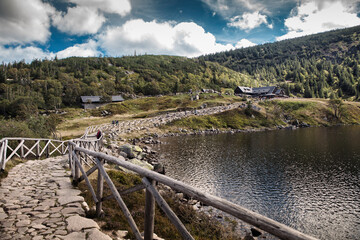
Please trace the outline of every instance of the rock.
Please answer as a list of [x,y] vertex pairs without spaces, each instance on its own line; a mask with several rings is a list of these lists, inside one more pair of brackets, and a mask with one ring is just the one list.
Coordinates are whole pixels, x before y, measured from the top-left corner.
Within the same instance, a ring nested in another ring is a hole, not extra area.
[[93,229],[89,232],[87,240],[112,240],[109,236],[101,232],[97,229]]
[[115,235],[120,238],[125,238],[125,237],[128,233],[128,231],[124,230],[125,231],[121,230],[119,230],[115,232]]
[[31,221],[29,220],[22,220],[18,222],[14,225],[17,227],[17,228],[26,226],[30,225]]
[[131,159],[136,157],[134,153],[131,145],[130,144],[127,144],[120,146],[120,151],[124,152],[125,154],[126,152],[127,157]]
[[65,236],[56,236],[59,237],[64,240],[77,240],[86,239],[86,237],[85,233],[81,232],[75,232],[71,233]]
[[62,190],[56,190],[56,195],[61,196],[76,196],[80,194],[81,192],[80,190],[74,189],[64,189]]
[[184,198],[184,194],[182,193],[176,193],[175,196],[179,199],[183,199]]
[[60,205],[65,205],[69,203],[78,202],[83,202],[84,200],[84,198],[80,196],[72,196],[68,197],[60,197],[59,196],[58,201]]
[[145,154],[144,153],[140,153],[136,158],[140,160],[143,160],[145,158]]
[[132,150],[138,153],[141,153],[143,150],[138,146],[132,146]]
[[67,225],[67,230],[71,232],[78,232],[84,229],[92,228],[96,228],[99,229],[99,227],[97,223],[93,220],[78,216],[72,216],[66,219]]
[[32,228],[36,229],[37,230],[44,229],[48,228],[47,227],[41,224],[37,224],[37,225],[32,226]]
[[150,164],[144,161],[139,160],[135,158],[131,159],[128,161],[130,162],[144,168],[151,170],[153,170],[153,166]]
[[165,168],[161,163],[158,163],[154,164],[154,171],[159,172],[157,173],[165,174]]
[[122,151],[119,151],[118,154],[123,157],[126,158],[128,157],[126,153]]
[[81,207],[87,212],[91,211],[90,210],[90,209],[87,203],[85,201],[81,203]]
[[0,221],[1,221],[7,218],[9,216],[5,213],[0,213]]

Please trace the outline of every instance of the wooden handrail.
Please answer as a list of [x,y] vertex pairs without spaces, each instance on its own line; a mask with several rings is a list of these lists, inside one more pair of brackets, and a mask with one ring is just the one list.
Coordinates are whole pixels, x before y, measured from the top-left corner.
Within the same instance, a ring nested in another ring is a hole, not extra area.
[[[185,239],[193,239],[184,226],[163,199],[153,184],[153,180],[159,182],[202,202],[259,228],[282,239],[307,240],[315,240],[316,238],[307,235],[285,225],[235,204],[227,200],[211,195],[177,180],[128,162],[122,157],[114,157],[103,153],[97,152],[100,149],[103,136],[99,139],[87,139],[87,134],[100,129],[105,129],[112,124],[105,124],[97,126],[92,126],[88,128],[82,138],[74,139],[66,142],[58,140],[48,139],[26,138],[5,138],[0,140],[0,169],[4,170],[7,161],[14,155],[24,158],[31,154],[36,157],[40,157],[44,154],[50,155],[56,152],[63,154],[69,153],[69,164],[72,176],[75,183],[85,180],[90,190],[96,204],[96,214],[100,217],[102,210],[102,202],[111,198],[115,198],[125,215],[131,228],[137,239],[143,239],[130,213],[122,199],[121,194],[133,192],[141,189],[146,188],[145,225],[145,230],[144,234],[145,240],[152,239],[153,234],[154,214],[154,199],[164,211],[170,220],[176,227]],[[115,164],[132,171],[143,177],[143,186],[136,186],[120,193],[118,191],[103,167],[103,160]],[[98,169],[98,176],[97,191],[96,194],[87,177]],[[82,163],[87,160],[88,156],[93,157],[92,162],[96,165],[86,172],[82,167]],[[103,198],[103,185],[104,179],[111,190],[112,195]],[[31,148],[25,145],[25,141],[36,141]],[[9,142],[15,141],[19,144],[13,149],[9,146]],[[41,141],[45,142],[44,148],[39,145]],[[86,155],[81,157],[80,152]],[[34,154],[33,148],[37,148]],[[92,147],[95,151],[89,150]],[[8,156],[8,149],[11,151]],[[20,155],[16,152],[20,150]],[[50,150],[52,145],[53,151]]]
[[[126,161],[123,157],[115,157],[102,153],[93,151],[76,146],[77,145],[69,140],[69,145],[72,145],[74,150],[85,153],[98,159],[102,159],[110,163],[112,163],[137,173],[141,176],[159,182],[185,194],[206,204],[222,211],[261,229],[269,233],[282,239],[303,240],[315,240],[316,238],[307,235],[285,225],[259,214],[242,207],[229,201],[206,193],[198,189],[164,175],[143,168],[139,166]],[[143,180],[149,191],[154,191],[153,187],[149,186],[145,180]],[[102,166],[97,165],[104,177],[105,171]],[[106,173],[106,182],[110,181]],[[116,200],[119,196],[115,196]],[[186,239],[188,238],[183,235]]]

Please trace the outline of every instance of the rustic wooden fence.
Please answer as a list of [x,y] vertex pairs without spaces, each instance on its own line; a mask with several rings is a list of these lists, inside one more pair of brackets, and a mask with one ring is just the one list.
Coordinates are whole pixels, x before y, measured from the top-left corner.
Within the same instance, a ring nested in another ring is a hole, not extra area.
[[[24,138],[23,138],[4,138],[0,140],[0,169],[4,171],[6,164],[11,158],[16,157],[23,159],[28,158],[35,158],[48,157],[56,155],[63,155],[67,154],[68,150],[68,141],[63,141],[51,139]],[[78,146],[84,148],[95,151],[100,151],[102,147],[102,142],[103,136],[99,139],[94,138],[82,139],[74,139],[71,141]]]
[[13,157],[18,157],[23,159],[31,157],[35,158],[46,157],[52,156],[56,154],[65,155],[68,149],[67,142],[58,140],[48,139],[24,138],[4,138],[0,140],[0,169],[4,170],[7,162]]
[[[148,240],[153,238],[155,201],[165,213],[169,219],[176,227],[184,239],[194,239],[157,190],[154,182],[159,182],[200,201],[205,204],[216,208],[235,217],[259,228],[282,239],[303,240],[312,240],[316,239],[266,217],[223,199],[206,193],[189,185],[153,171],[148,170],[128,162],[121,157],[116,158],[99,152],[89,150],[78,146],[75,142],[69,141],[69,162],[73,179],[75,183],[85,180],[96,206],[96,212],[97,216],[101,216],[102,207],[102,203],[108,199],[115,198],[123,212],[134,234],[138,240],[143,239]],[[126,190],[118,191],[103,166],[105,162],[115,164],[132,171],[142,176],[142,184],[134,186]],[[145,212],[144,237],[142,237],[136,224],[122,198],[123,195],[132,193],[146,188]],[[97,188],[96,192],[87,177],[96,171],[97,170]],[[103,189],[104,179],[110,189],[112,194],[109,196],[103,196]],[[91,159],[93,164],[89,170],[85,171],[83,167],[86,158]]]
[[90,136],[92,135],[90,134],[97,134],[95,133],[99,130],[103,132],[107,130],[110,130],[115,125],[111,124],[103,124],[99,125],[96,125],[90,126],[85,129],[85,132],[83,136],[79,138],[86,139]]

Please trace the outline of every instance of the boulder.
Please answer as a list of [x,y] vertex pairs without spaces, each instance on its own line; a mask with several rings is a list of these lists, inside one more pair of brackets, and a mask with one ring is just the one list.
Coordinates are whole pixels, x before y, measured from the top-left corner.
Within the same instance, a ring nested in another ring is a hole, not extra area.
[[142,149],[138,146],[132,146],[132,150],[135,152],[140,153],[142,152]]
[[120,147],[120,152],[124,152],[128,158],[132,159],[137,157],[140,153],[142,153],[143,150],[139,147],[134,145],[126,144],[121,146]]
[[131,159],[131,158],[135,158],[136,157],[132,149],[132,146],[130,144],[127,144],[120,146],[120,151],[121,151],[125,153],[126,153],[127,157]]
[[127,158],[128,157],[126,153],[122,151],[119,151],[118,155],[119,153],[119,155],[125,157],[123,158]]

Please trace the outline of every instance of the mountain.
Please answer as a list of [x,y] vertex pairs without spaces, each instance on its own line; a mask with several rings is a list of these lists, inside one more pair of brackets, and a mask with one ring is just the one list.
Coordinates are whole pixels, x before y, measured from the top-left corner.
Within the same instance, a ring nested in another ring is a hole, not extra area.
[[80,95],[96,95],[107,96],[122,93],[153,95],[187,92],[191,89],[198,90],[205,88],[210,88],[219,91],[223,88],[234,88],[238,85],[261,85],[248,75],[231,70],[216,63],[182,57],[145,55],[143,56],[127,56],[119,58],[102,57],[98,58],[81,58],[75,57],[59,60],[35,60],[27,65],[24,61],[0,65],[0,114],[8,116],[25,118],[30,113],[35,113],[40,109],[54,109],[65,106],[80,106]]
[[308,97],[332,98],[337,97],[353,99],[358,99],[360,90],[360,26],[322,33],[278,42],[265,44],[247,48],[228,51],[199,57],[200,60],[216,62],[235,71],[253,76],[256,80],[270,84],[278,84],[284,88],[291,94]]

